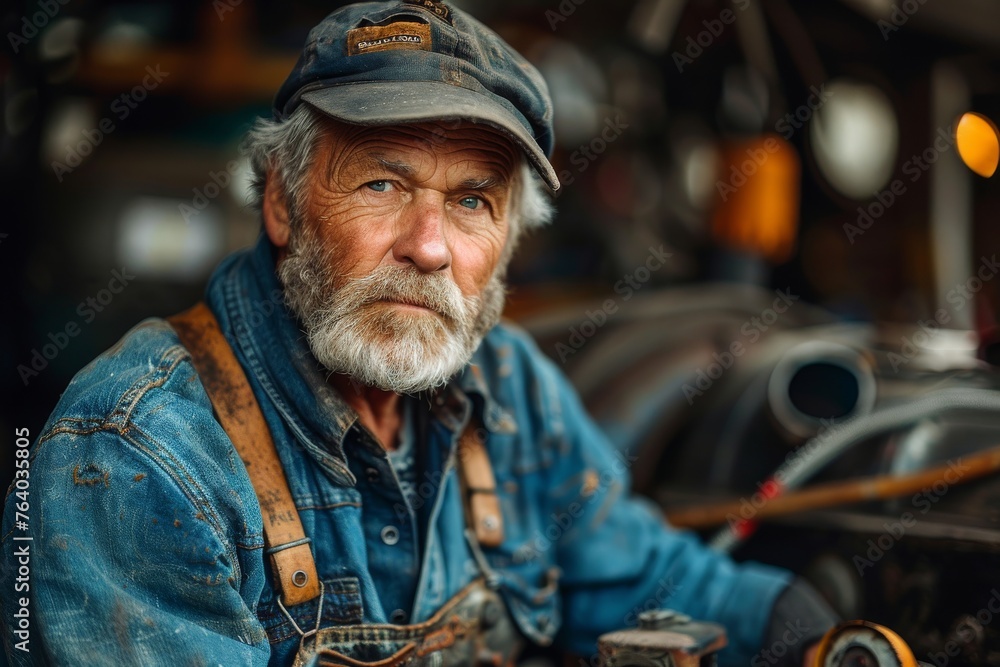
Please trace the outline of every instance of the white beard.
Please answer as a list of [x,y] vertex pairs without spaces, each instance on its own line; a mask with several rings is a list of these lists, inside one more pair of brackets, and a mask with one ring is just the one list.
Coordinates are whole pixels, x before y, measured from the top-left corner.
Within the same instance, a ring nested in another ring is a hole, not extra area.
[[[278,276],[283,285],[288,306],[302,322],[312,354],[329,372],[345,374],[360,384],[407,395],[441,386],[466,366],[486,333],[500,320],[505,296],[503,277],[507,262],[500,263],[480,297],[464,297],[457,285],[441,273],[425,274],[411,266],[384,266],[363,277],[338,280],[336,249],[327,251],[304,219],[294,224],[287,255],[278,268]],[[430,309],[416,312],[387,301],[404,302]]]

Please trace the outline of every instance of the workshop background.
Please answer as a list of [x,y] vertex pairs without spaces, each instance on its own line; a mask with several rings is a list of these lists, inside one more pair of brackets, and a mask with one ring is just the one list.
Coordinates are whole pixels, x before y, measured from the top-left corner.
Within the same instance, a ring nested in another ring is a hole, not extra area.
[[[526,240],[512,266],[508,315],[532,330],[543,349],[568,373],[601,424],[628,456],[637,490],[657,500],[676,520],[737,555],[785,565],[809,577],[844,615],[883,622],[901,633],[922,660],[939,665],[1000,665],[1000,502],[995,448],[1000,442],[997,390],[1000,222],[1000,178],[991,175],[1000,110],[1000,3],[993,0],[615,0],[461,0],[455,4],[486,22],[541,69],[555,101],[556,165],[562,184],[555,223]],[[339,3],[265,0],[217,0],[201,3],[34,0],[3,5],[3,137],[0,146],[0,269],[5,287],[2,400],[3,487],[12,480],[16,428],[36,437],[71,376],[143,318],[177,313],[198,299],[219,258],[256,240],[258,215],[245,205],[249,171],[237,148],[253,117],[269,114],[271,98],[290,70],[310,28]],[[795,487],[832,483],[826,499],[795,499]],[[866,495],[842,481],[875,476],[882,486]],[[738,502],[710,513],[691,510],[728,497]],[[967,133],[965,161],[956,146],[956,130]]]

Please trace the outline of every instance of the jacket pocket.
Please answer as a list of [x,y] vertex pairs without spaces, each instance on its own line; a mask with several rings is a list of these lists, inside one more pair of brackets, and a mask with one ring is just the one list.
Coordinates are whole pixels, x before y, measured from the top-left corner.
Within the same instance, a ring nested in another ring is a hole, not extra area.
[[531,640],[543,646],[550,645],[561,625],[561,608],[558,583],[561,572],[557,566],[545,566],[539,562],[508,566],[498,569],[501,579],[501,592],[519,629]]
[[[317,616],[320,612],[320,597],[291,607],[285,607],[288,617],[280,608],[275,597],[258,604],[257,614],[272,645],[300,636],[295,625],[304,633],[317,628]],[[363,618],[363,608],[359,580],[356,576],[323,580],[322,611],[319,627],[327,627],[333,625],[344,625],[361,623]]]

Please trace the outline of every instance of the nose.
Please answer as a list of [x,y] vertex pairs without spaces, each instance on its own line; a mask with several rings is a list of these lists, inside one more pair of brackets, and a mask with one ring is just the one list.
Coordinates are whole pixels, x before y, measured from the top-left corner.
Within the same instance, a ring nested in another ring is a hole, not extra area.
[[433,193],[419,193],[400,219],[400,229],[392,249],[394,259],[398,262],[414,265],[420,272],[429,273],[450,268],[452,259],[445,233],[447,223],[445,205],[442,197]]

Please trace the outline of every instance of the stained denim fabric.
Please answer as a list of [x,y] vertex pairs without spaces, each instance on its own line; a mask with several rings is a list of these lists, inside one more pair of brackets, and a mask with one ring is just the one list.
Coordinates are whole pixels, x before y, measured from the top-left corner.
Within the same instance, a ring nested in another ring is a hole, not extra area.
[[[440,393],[421,397],[417,416],[423,463],[416,504],[405,500],[386,454],[326,380],[281,300],[271,245],[263,238],[254,249],[227,258],[211,279],[207,299],[247,373],[271,429],[324,584],[321,625],[423,621],[480,573],[463,536],[464,523],[454,463],[456,437],[473,414],[481,419],[500,494],[506,533],[502,546],[482,550],[519,627],[532,642],[558,644],[584,657],[593,654],[598,634],[635,623],[638,610],[664,605],[726,625],[730,640],[721,664],[745,665],[761,645],[774,599],[787,586],[788,574],[759,564],[739,565],[702,547],[693,535],[668,529],[655,506],[627,494],[629,457],[616,452],[586,413],[571,385],[523,332],[505,323],[489,333],[467,369]],[[164,320],[145,320],[74,378],[31,450],[32,537],[31,652],[59,664],[170,665],[289,665],[299,644],[295,629],[278,607],[263,547],[261,512],[242,462],[218,422],[188,355]],[[2,597],[5,647],[14,665],[29,664],[29,656],[12,648],[14,568],[14,497],[8,494],[3,521]],[[301,629],[315,628],[318,600],[289,609]]]

